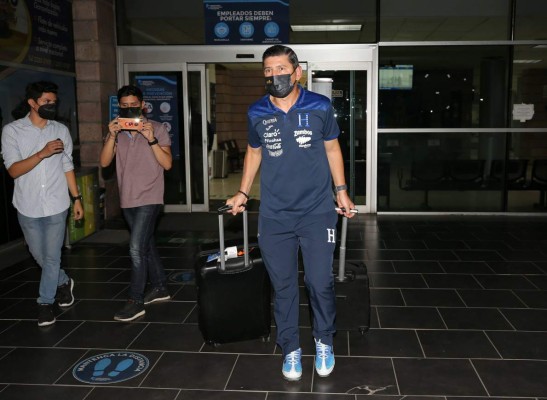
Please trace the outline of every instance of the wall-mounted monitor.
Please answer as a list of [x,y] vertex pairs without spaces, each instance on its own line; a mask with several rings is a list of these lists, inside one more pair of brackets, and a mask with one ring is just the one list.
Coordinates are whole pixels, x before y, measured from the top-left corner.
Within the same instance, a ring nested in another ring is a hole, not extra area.
[[413,65],[395,65],[393,66],[388,66],[380,67],[379,72],[379,90],[411,90],[413,82]]

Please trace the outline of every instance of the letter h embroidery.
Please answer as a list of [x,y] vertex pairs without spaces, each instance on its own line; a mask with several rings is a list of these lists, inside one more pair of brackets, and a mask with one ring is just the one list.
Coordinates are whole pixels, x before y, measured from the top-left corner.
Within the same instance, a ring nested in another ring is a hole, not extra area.
[[304,128],[308,128],[310,126],[309,123],[309,114],[307,113],[304,114],[298,113],[299,123],[299,128],[306,127]]
[[327,239],[327,243],[335,243],[336,241],[336,236],[335,229],[329,228],[327,228],[327,232],[328,236]]

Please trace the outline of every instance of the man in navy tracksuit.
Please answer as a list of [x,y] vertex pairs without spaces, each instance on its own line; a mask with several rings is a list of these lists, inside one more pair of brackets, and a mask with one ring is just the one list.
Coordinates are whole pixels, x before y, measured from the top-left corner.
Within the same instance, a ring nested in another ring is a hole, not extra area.
[[336,240],[337,214],[334,209],[332,186],[334,181],[338,206],[345,209],[344,216],[353,217],[350,211],[354,206],[347,193],[342,156],[337,138],[340,133],[330,100],[326,97],[306,90],[297,83],[302,75],[296,54],[287,46],[275,45],[266,50],[263,56],[263,68],[268,94],[250,106],[248,113],[249,134],[240,191],[226,202],[232,205],[232,214],[241,212],[256,174],[261,166],[261,199],[258,234],[259,245],[275,292],[274,312],[278,333],[277,342],[283,353],[282,375],[289,380],[300,380],[302,372],[298,324],[299,301],[298,280],[298,248],[302,250],[306,285],[309,292],[314,317],[313,330],[316,346],[315,368],[319,376],[328,376],[334,368],[333,337],[335,330],[335,299],[332,263]]

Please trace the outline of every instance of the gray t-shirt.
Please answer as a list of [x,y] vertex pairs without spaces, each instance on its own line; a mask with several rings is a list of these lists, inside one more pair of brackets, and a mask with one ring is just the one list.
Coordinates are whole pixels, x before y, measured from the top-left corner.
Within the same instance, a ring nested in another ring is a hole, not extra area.
[[[163,204],[164,188],[164,169],[158,162],[147,139],[140,133],[133,135],[128,131],[121,131],[117,136],[116,165],[121,207],[128,208],[154,204]],[[159,147],[169,147],[171,143],[169,134],[164,126],[158,122],[150,120],[154,129],[154,135],[158,140]]]

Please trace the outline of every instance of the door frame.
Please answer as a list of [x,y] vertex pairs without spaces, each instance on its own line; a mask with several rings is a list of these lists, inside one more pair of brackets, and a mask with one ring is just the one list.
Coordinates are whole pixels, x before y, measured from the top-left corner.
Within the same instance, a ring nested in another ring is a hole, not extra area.
[[[372,113],[368,111],[372,109],[372,61],[329,62],[317,61],[308,61],[308,73],[310,77],[313,76],[313,72],[317,70],[360,71],[367,71],[366,110],[366,175],[365,204],[355,204],[359,212],[371,213],[372,203],[374,203],[374,210],[376,205],[376,179],[372,185],[373,177],[373,170],[376,170],[376,158],[377,150],[373,148],[372,131]],[[313,90],[313,79],[308,79],[309,90]],[[352,148],[356,145],[350,142]]]
[[[182,72],[183,85],[184,141],[189,144],[189,116],[187,75],[190,68],[205,68],[205,64],[261,62],[262,54],[268,46],[263,45],[241,46],[121,46],[117,46],[118,77],[119,87],[129,81],[129,71],[167,71]],[[331,69],[340,69],[342,65],[346,67],[361,66],[367,70],[367,133],[366,204],[358,207],[359,211],[367,213],[375,213],[377,209],[377,98],[378,72],[378,46],[365,44],[324,44],[298,45],[289,45],[297,54],[301,62],[308,64],[309,78],[314,68]],[[188,201],[186,205],[165,205],[165,211],[173,212],[208,211],[208,201],[206,201],[205,207],[191,207],[191,192],[187,190]],[[209,80],[207,74],[203,72],[202,101],[208,101],[208,86]],[[190,149],[186,144],[186,187],[189,188],[191,176],[189,171]],[[204,165],[204,187],[208,188],[208,165]],[[309,87],[313,90],[311,79],[309,79]],[[206,140],[206,123],[203,130]],[[203,163],[207,163],[206,156]],[[208,199],[208,189],[206,191]]]

